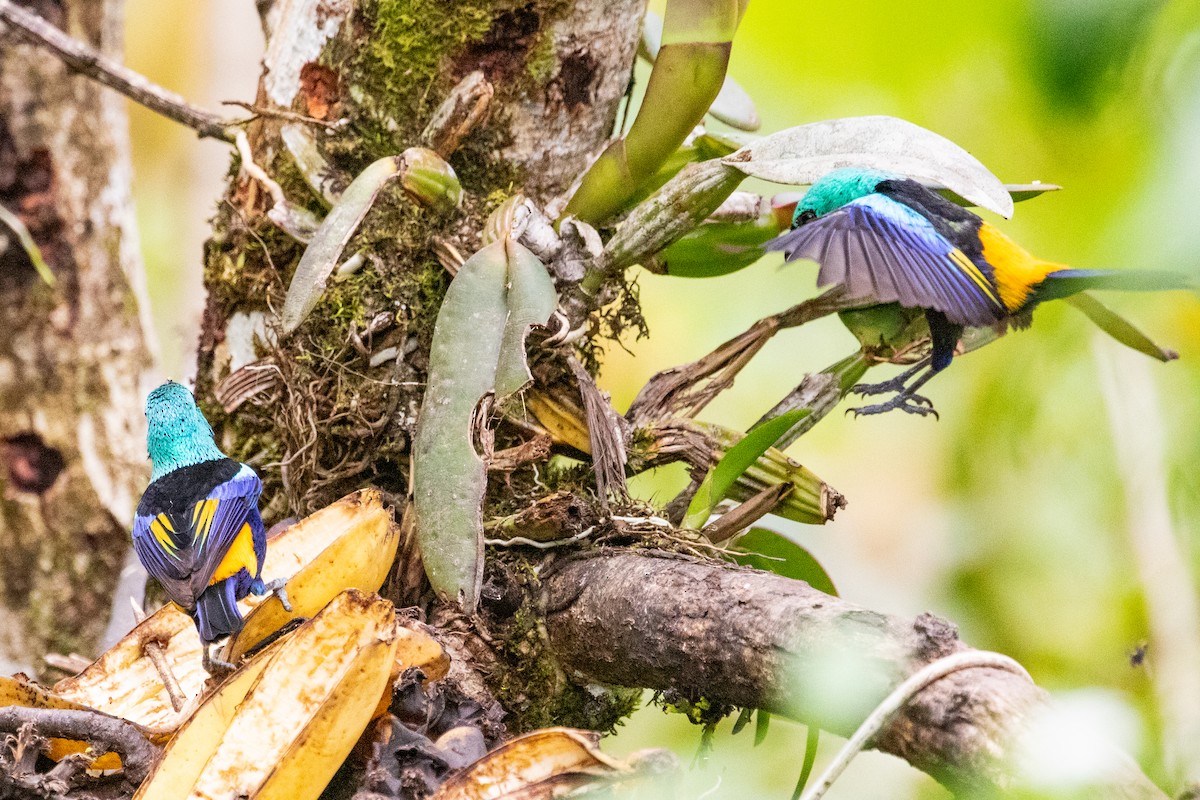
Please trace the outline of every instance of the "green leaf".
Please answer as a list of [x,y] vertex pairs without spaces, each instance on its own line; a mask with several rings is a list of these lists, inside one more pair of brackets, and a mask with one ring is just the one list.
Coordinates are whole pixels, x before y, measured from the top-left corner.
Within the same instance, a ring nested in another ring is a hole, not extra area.
[[1137,351],[1163,362],[1171,361],[1178,358],[1178,352],[1160,347],[1130,322],[1087,293],[1081,293],[1064,299],[1065,301],[1082,312],[1102,330],[1121,343]]
[[509,281],[507,300],[508,315],[505,324],[495,383],[495,394],[501,400],[516,393],[533,381],[527,362],[525,346],[526,334],[533,325],[545,325],[556,308],[557,298],[554,283],[543,263],[526,248],[510,239],[505,239]]
[[837,597],[837,591],[831,578],[824,568],[807,550],[781,534],[766,528],[753,528],[736,541],[735,548],[743,554],[735,556],[735,561],[740,564],[808,583],[812,588]]
[[887,116],[866,116],[831,120],[794,127],[770,135],[726,157],[724,162],[748,175],[784,184],[808,185],[834,169],[852,166],[896,172],[918,181],[941,185],[973,203],[1006,217],[1013,213],[1013,200],[1002,182],[964,149],[944,137],[907,121]]
[[758,426],[736,444],[730,447],[706,477],[693,497],[683,522],[684,527],[702,528],[716,506],[726,495],[740,477],[799,420],[810,412],[806,409],[798,409],[783,414]]
[[756,725],[754,741],[754,746],[756,747],[762,744],[768,733],[771,716],[769,713],[759,709],[756,716]]
[[[753,100],[745,90],[727,74],[718,94],[707,112],[718,120],[732,127],[747,131],[755,131],[760,127],[761,121]],[[647,10],[643,19],[642,33],[638,53],[653,65],[662,46],[663,30],[663,19],[652,10]]]
[[313,236],[298,265],[288,289],[281,316],[282,327],[285,334],[294,331],[315,307],[323,293],[328,279],[337,265],[344,249],[367,213],[384,184],[398,173],[398,158],[386,157],[373,162],[351,182]]
[[705,222],[662,251],[659,258],[671,276],[693,278],[713,277],[730,274],[751,265],[764,255],[761,246],[779,233],[780,229],[774,215],[767,214],[753,220],[737,222]]
[[24,224],[19,217],[4,207],[0,205],[0,221],[11,230],[37,272],[44,282],[52,288],[56,285],[57,279],[42,256],[40,250]]
[[807,730],[805,752],[800,775],[792,795],[792,800],[798,800],[805,788],[811,775],[815,763],[820,737],[820,729],[810,725]]
[[350,183],[312,237],[296,269],[286,296],[281,316],[282,327],[285,334],[294,331],[312,311],[323,294],[328,280],[341,258],[342,253],[376,199],[379,192],[389,180],[399,174],[406,196],[444,215],[456,208],[461,200],[461,186],[452,168],[437,154],[427,149],[414,147],[406,150],[399,156],[382,158],[372,163]]
[[427,383],[413,445],[413,486],[416,534],[427,575],[438,596],[459,602],[471,614],[477,606],[483,566],[483,530],[481,506],[486,487],[486,466],[474,448],[476,409],[482,397],[495,391],[501,377],[507,392],[517,391],[528,379],[523,336],[531,323],[545,324],[556,303],[553,287],[542,263],[522,246],[506,238],[483,247],[463,264],[447,291],[434,328]]
[[686,139],[716,99],[725,77],[733,36],[740,18],[737,0],[668,0],[661,43],[649,78],[643,102],[626,136],[613,142],[590,167],[563,212],[593,225],[602,222],[627,207],[643,183],[650,179]]

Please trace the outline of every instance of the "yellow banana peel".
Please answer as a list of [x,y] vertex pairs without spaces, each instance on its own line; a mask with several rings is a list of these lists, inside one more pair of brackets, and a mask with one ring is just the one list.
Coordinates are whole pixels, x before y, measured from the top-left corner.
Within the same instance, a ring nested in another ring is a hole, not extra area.
[[[291,574],[285,587],[293,610],[287,612],[277,596],[265,597],[247,616],[242,630],[229,640],[220,657],[235,664],[243,655],[293,619],[312,617],[343,590],[351,588],[369,592],[377,591],[385,581],[396,554],[399,540],[399,528],[390,512],[384,508],[378,490],[364,490],[318,512],[286,530],[273,554],[270,542],[264,569],[264,581]],[[278,575],[269,574],[271,569],[278,569]],[[291,547],[284,547],[285,542],[293,542]]]
[[249,662],[211,695],[168,744],[158,765],[136,793],[135,800],[248,797],[256,800],[317,798],[359,738],[389,680],[398,642],[393,604],[374,595],[352,589],[339,594],[314,618]]
[[[55,684],[54,693],[63,699],[129,720],[164,738],[191,715],[209,677],[201,665],[202,649],[193,621],[178,607],[170,603],[147,618],[82,673]],[[302,520],[269,541],[262,577],[266,581],[287,577],[296,614],[311,616],[344,588],[353,587],[374,591],[381,586],[395,554],[398,532],[378,490],[365,489],[348,496]],[[291,616],[281,617],[270,608],[278,605],[278,598],[249,597],[239,604],[248,624],[255,620],[250,636],[240,640],[255,644],[275,631],[269,624],[286,622]],[[144,652],[147,641],[161,643],[169,666],[189,702],[179,712],[173,708],[158,671]],[[256,607],[265,608],[259,620]],[[249,648],[241,645],[239,655]]]
[[502,745],[462,771],[450,777],[430,800],[494,800],[498,798],[529,798],[556,797],[585,785],[636,776],[637,771],[635,767],[605,755],[598,747],[600,735],[596,732],[564,728],[548,728],[520,736]]

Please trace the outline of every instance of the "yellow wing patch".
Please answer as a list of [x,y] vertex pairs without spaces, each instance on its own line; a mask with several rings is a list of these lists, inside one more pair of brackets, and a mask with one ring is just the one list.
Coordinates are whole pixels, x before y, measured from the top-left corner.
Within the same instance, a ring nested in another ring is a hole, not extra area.
[[192,521],[194,543],[197,547],[201,546],[206,540],[211,528],[219,503],[218,499],[206,499],[195,504]]
[[990,283],[976,265],[960,249],[955,248],[948,254],[951,259],[983,292],[989,298],[998,305],[1001,301],[996,295]]
[[982,248],[983,256],[993,268],[997,286],[1000,292],[1000,298],[1009,312],[1015,312],[1023,306],[1033,288],[1042,282],[1048,273],[1067,268],[1063,265],[1038,259],[987,222],[981,225],[978,233]]
[[149,527],[152,534],[162,550],[171,557],[175,557],[178,549],[171,535],[175,532],[168,516],[164,513],[160,513],[151,522]]
[[258,563],[253,544],[253,536],[250,526],[247,522],[242,527],[234,541],[214,573],[209,583],[211,585],[235,575],[240,569],[245,568],[252,577],[256,577]]

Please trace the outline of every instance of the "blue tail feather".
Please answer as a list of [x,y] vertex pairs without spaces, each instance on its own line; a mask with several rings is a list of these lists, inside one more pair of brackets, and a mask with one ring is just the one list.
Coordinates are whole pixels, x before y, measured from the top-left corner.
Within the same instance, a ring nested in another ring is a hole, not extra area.
[[237,607],[235,593],[237,581],[235,576],[210,586],[199,596],[194,615],[201,640],[206,643],[213,642],[234,634],[241,630],[243,622],[240,612]]

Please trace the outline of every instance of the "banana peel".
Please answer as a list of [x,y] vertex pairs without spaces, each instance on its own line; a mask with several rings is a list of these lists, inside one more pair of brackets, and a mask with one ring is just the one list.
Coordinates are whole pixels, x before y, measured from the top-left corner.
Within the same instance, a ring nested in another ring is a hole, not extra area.
[[[232,664],[292,620],[312,617],[343,590],[351,588],[372,592],[378,590],[386,580],[397,551],[400,530],[391,513],[384,509],[378,490],[366,490],[342,500],[298,523],[281,535],[284,539],[273,558],[270,545],[263,570],[266,581],[278,576],[269,574],[269,567],[278,570],[280,576],[290,574],[286,588],[292,611],[286,611],[277,595],[266,596],[247,616],[242,630],[230,639],[220,656]],[[331,530],[342,531],[334,538],[320,535]],[[281,546],[288,540],[294,541],[294,548],[285,549]],[[321,543],[327,546],[316,551]]]
[[190,702],[177,712],[172,705],[157,669],[144,652],[146,643],[158,642],[163,648],[167,661],[185,697],[192,701],[200,695],[208,675],[201,665],[201,644],[193,621],[176,605],[168,604],[141,622],[115,645],[81,673],[58,682],[53,688],[54,694],[71,702],[128,720],[149,730],[157,737],[165,737],[177,728],[194,708],[196,703]]
[[159,763],[135,795],[135,800],[248,797],[258,800],[305,800],[317,798],[358,740],[390,678],[398,643],[394,606],[378,596],[351,589],[340,594],[306,624],[250,661],[211,694],[168,744]]
[[642,772],[636,765],[620,761],[604,754],[598,747],[600,733],[564,728],[548,728],[520,736],[500,746],[467,768],[451,776],[430,800],[529,800],[561,796],[587,785],[639,777]]

